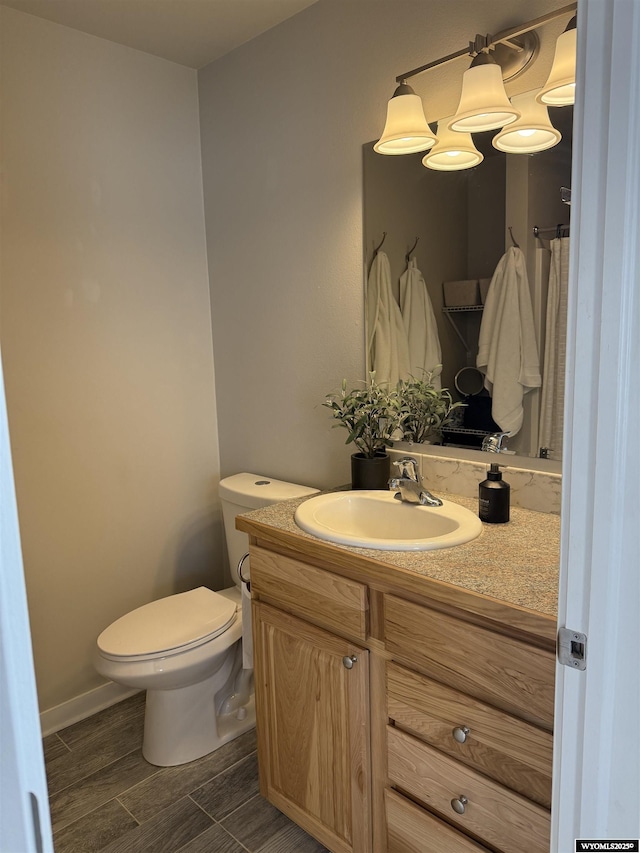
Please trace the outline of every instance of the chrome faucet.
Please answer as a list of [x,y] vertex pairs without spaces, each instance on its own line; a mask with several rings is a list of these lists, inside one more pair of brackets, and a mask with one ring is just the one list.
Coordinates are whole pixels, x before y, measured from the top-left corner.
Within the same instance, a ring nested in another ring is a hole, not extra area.
[[442,506],[443,502],[428,491],[419,472],[417,460],[413,457],[404,457],[392,463],[398,468],[399,476],[389,479],[389,489],[396,492],[395,498],[403,501],[433,507]]
[[482,450],[488,452],[493,452],[498,453],[502,452],[506,449],[504,443],[505,439],[511,436],[511,432],[498,432],[487,436],[483,439],[482,446]]

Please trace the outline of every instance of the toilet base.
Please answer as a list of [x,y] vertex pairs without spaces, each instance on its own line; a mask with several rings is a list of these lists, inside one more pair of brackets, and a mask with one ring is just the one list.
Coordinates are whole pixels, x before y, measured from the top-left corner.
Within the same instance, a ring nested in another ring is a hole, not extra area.
[[255,726],[255,704],[253,692],[247,702],[228,713],[216,713],[217,706],[221,704],[214,689],[220,685],[217,679],[211,678],[194,685],[174,690],[147,690],[142,754],[146,761],[157,766],[174,766],[186,763],[207,755]]

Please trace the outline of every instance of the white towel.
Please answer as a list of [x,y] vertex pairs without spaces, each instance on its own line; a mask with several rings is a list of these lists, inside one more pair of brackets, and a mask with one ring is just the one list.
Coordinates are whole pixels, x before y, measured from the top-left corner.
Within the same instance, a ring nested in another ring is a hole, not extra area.
[[388,383],[393,387],[399,380],[409,378],[409,352],[407,338],[399,306],[392,293],[389,261],[385,253],[379,251],[374,258],[368,278],[366,300],[367,344],[370,369],[376,371],[376,380],[379,384]]
[[[252,625],[251,602],[251,596],[247,584],[242,581],[241,587],[242,629],[243,669],[253,669],[253,640]],[[247,569],[243,569],[243,575],[248,578],[249,575]]]
[[539,441],[540,446],[549,448],[549,459],[562,459],[563,431],[563,406],[565,386],[566,342],[568,295],[569,238],[556,238],[551,243],[551,263],[548,294],[543,379],[541,398]]
[[536,342],[532,308],[524,255],[520,249],[511,246],[498,264],[488,291],[480,329],[477,367],[486,373],[485,386],[492,395],[492,417],[502,430],[513,435],[520,430],[523,420],[523,394],[541,385],[538,351]]
[[440,389],[441,385],[440,375],[442,367],[442,357],[435,315],[424,278],[417,266],[416,259],[411,257],[407,269],[400,278],[400,307],[408,341],[410,374],[419,379],[423,379],[425,371],[435,373],[432,380],[434,387]]

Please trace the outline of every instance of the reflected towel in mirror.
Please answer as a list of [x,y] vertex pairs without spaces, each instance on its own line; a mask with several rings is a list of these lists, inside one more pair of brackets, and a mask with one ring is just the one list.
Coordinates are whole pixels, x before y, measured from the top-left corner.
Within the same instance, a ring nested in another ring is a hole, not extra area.
[[388,383],[393,387],[399,380],[409,378],[409,350],[406,332],[399,306],[392,293],[390,267],[387,255],[379,250],[373,260],[368,278],[365,304],[367,331],[367,349],[370,369],[376,371],[376,380],[379,384]]
[[532,305],[524,255],[519,248],[510,247],[499,262],[488,290],[480,331],[477,367],[486,373],[485,386],[492,396],[492,417],[503,431],[516,434],[523,424],[523,395],[541,384],[538,350],[536,341]]
[[568,297],[568,278],[570,237],[555,238],[551,243],[551,264],[549,278],[544,359],[544,375],[542,389],[539,434],[539,446],[548,448],[548,458],[561,460],[563,443],[563,412],[566,360],[566,340]]
[[400,307],[408,341],[410,374],[418,379],[423,379],[425,372],[435,372],[431,382],[437,390],[441,388],[440,374],[442,367],[442,355],[435,315],[424,277],[419,269],[415,258],[411,258],[407,268],[400,279]]

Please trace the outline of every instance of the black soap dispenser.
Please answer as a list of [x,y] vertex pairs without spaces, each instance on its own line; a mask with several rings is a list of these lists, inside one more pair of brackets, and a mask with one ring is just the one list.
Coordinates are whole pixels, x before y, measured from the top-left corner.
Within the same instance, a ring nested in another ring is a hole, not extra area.
[[510,485],[503,481],[499,465],[492,462],[487,473],[487,479],[479,484],[479,518],[485,523],[505,523],[509,521],[510,513]]

